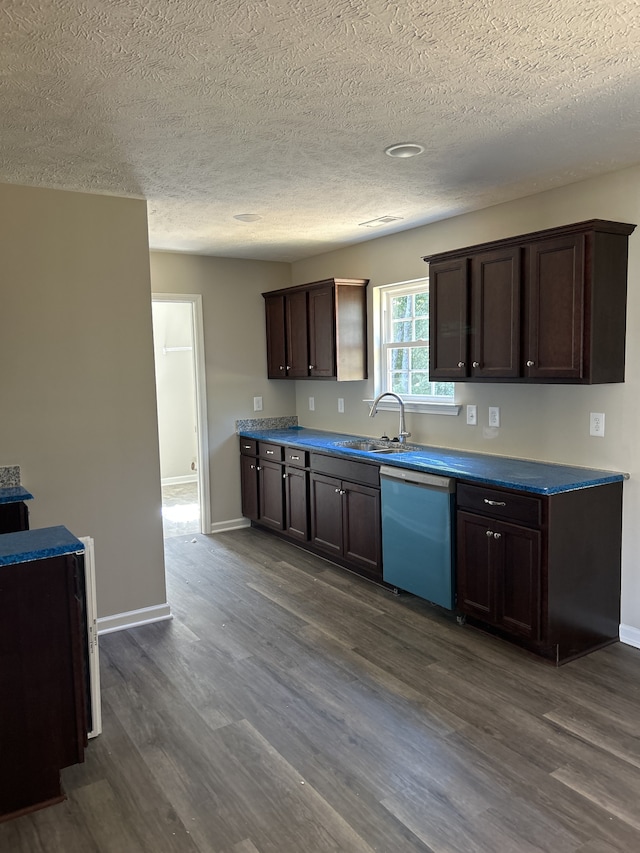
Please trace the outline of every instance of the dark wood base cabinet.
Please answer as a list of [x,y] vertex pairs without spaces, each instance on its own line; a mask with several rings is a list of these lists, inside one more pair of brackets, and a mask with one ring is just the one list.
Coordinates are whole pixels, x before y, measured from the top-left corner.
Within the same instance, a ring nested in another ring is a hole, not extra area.
[[81,582],[83,570],[82,556],[73,554],[0,567],[0,821],[62,800],[60,769],[83,761],[87,737],[87,718]]
[[378,582],[382,582],[380,492],[378,465],[342,459],[319,453],[308,453],[292,448],[240,437],[241,465],[242,513],[256,526],[279,534],[301,546],[342,566]]
[[513,641],[557,663],[562,663],[617,640],[619,636],[622,503],[622,483],[617,483],[541,497],[496,488],[460,483],[457,494],[457,608],[469,622]]
[[29,512],[27,504],[22,501],[0,504],[0,534],[21,531],[29,529]]

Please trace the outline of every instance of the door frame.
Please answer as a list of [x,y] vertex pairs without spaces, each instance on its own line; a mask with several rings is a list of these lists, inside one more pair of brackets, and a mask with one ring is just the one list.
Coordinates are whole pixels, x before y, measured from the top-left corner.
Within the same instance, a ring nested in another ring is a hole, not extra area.
[[206,385],[202,294],[161,293],[152,292],[152,302],[187,303],[192,306],[192,325],[193,355],[198,463],[197,461],[198,487],[200,510],[200,533],[211,534],[211,505],[209,463],[208,423]]

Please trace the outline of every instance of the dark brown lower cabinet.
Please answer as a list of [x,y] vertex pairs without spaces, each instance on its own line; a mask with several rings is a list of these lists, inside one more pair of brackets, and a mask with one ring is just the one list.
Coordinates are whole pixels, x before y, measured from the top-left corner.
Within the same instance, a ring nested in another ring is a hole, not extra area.
[[461,611],[512,633],[535,641],[539,640],[541,567],[540,560],[540,531],[498,521],[460,511],[457,518],[458,536],[457,606]]
[[21,531],[29,529],[29,513],[27,504],[22,501],[19,501],[10,503],[0,504],[0,534]]
[[382,579],[381,550],[380,493],[378,489],[312,472],[310,476],[311,542],[316,548],[346,563],[360,572],[378,580]]
[[284,468],[281,463],[260,459],[258,475],[259,509],[258,520],[263,524],[277,530],[283,530],[285,519],[284,494]]
[[512,640],[557,663],[561,663],[613,642],[619,638],[622,510],[622,483],[618,482],[546,496],[537,496],[505,489],[458,483],[456,608],[472,623]]
[[87,737],[87,718],[81,575],[84,570],[82,556],[73,554],[0,567],[0,750],[2,769],[0,775],[0,820],[62,800],[60,769],[83,761]]
[[286,465],[284,469],[285,507],[285,531],[289,537],[304,542],[309,539],[309,509],[308,505],[309,475],[306,470]]

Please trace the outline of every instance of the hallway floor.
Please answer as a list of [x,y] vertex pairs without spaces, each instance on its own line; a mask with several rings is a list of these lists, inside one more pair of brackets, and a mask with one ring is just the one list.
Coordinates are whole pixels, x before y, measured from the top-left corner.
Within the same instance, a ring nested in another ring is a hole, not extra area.
[[165,539],[200,532],[200,513],[197,482],[162,486],[162,500],[163,534]]

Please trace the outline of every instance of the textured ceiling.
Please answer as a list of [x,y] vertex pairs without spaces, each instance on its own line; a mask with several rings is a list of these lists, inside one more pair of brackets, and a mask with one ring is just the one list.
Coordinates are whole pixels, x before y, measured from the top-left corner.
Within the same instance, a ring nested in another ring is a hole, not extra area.
[[[219,255],[289,261],[640,162],[640,5],[634,0],[238,0],[4,0],[0,6],[0,181],[147,198],[151,247]],[[426,153],[412,159],[391,159],[383,153],[385,146],[406,141],[422,143]],[[374,231],[358,224],[385,215],[401,219]],[[232,217],[246,213],[261,214],[259,222],[241,222]]]

